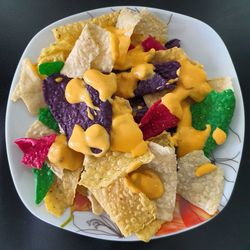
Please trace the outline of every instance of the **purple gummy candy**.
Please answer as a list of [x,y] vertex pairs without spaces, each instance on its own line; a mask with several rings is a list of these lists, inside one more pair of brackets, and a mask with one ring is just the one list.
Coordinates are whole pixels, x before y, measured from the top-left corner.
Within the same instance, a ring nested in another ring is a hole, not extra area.
[[171,89],[175,88],[175,85],[173,84],[168,84],[166,80],[159,74],[155,73],[152,77],[146,80],[143,80],[139,81],[137,87],[134,92],[135,94],[135,96],[143,96],[147,94],[151,94],[165,89]]
[[174,47],[178,47],[179,49],[180,45],[180,40],[178,39],[171,39],[173,40],[169,40],[165,45],[166,48],[169,49],[170,49]]
[[[88,118],[87,111],[87,105],[83,102],[76,104],[69,104],[65,98],[65,89],[67,84],[71,79],[64,75],[59,74],[55,74],[46,78],[43,82],[43,90],[45,101],[48,105],[54,117],[60,125],[64,131],[68,139],[69,139],[72,133],[75,124],[79,124],[85,130],[89,127],[94,124],[99,124],[103,126],[109,134],[111,128],[112,118],[112,109],[111,105],[108,101],[102,102],[99,98],[99,93],[94,89],[91,86],[87,85],[87,89],[89,92],[94,105],[100,108],[100,111],[95,111],[91,108],[89,108],[91,113],[95,119],[92,120]],[[54,80],[59,77],[63,79],[59,84]],[[94,149],[91,151],[95,151],[99,149]]]
[[130,104],[132,108],[132,111],[135,122],[139,124],[142,118],[147,111],[148,109],[144,100],[142,97],[136,97],[129,99]]
[[166,62],[154,64],[154,68],[155,67],[154,71],[160,75],[168,82],[170,80],[178,80],[178,76],[177,72],[178,70],[181,66],[179,62],[175,61],[170,61]]

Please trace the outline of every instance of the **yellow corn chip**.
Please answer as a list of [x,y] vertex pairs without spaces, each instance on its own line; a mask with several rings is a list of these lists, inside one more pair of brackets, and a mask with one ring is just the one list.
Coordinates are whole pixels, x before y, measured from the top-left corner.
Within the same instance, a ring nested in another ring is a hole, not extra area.
[[15,102],[19,99],[22,99],[26,106],[28,110],[31,114],[36,115],[41,107],[47,106],[46,105],[43,97],[42,86],[42,81],[39,76],[35,68],[30,59],[27,58],[22,61],[21,74],[20,79],[11,97],[11,100]]
[[99,158],[92,156],[86,155],[83,164],[85,168],[81,175],[81,179],[79,184],[84,186],[88,188],[99,188],[108,186],[118,178],[124,176],[128,173],[138,168],[142,165],[151,162],[154,156],[149,150],[143,155],[135,158],[129,153],[114,152],[110,151],[103,156]]
[[47,135],[54,134],[55,134],[55,131],[49,128],[38,120],[36,120],[27,131],[25,135],[26,137],[30,138],[34,138],[36,139]]
[[[161,42],[164,43],[167,41],[167,27],[166,22],[165,22],[161,20],[157,17],[150,13],[147,9],[143,9],[140,13],[141,18],[139,22],[136,26],[134,30],[134,34],[141,35],[145,38],[146,37],[149,35],[153,36],[154,37]],[[132,39],[132,43],[134,42]]]
[[178,164],[179,171],[178,172],[178,183],[177,192],[184,198],[193,204],[201,208],[209,214],[211,215],[215,214],[218,208],[223,192],[224,181],[223,174],[223,170],[219,167],[215,170],[209,174],[199,177],[196,176],[195,173],[196,168],[203,164],[211,162],[208,158],[206,158],[202,150],[197,150],[185,155],[179,159]]
[[92,23],[98,25],[102,27],[113,26],[116,24],[117,18],[119,14],[119,10],[111,13],[100,16],[95,18],[82,21],[58,27],[52,30],[56,41],[47,48],[43,49],[38,59],[38,65],[44,62],[55,61],[65,61],[74,46],[76,41],[79,37],[83,29],[87,23]]
[[160,145],[164,147],[169,147],[167,146],[173,147],[173,144],[172,146],[170,140],[171,134],[168,132],[165,131],[163,132],[159,135],[151,138],[149,140]]
[[173,217],[173,213],[175,205],[176,194],[177,184],[177,165],[175,151],[173,148],[167,147],[163,147],[160,145],[153,142],[149,142],[149,147],[152,152],[156,157],[148,164],[147,164],[141,168],[147,168],[151,169],[157,173],[161,180],[164,186],[164,192],[162,196],[154,201],[156,205],[157,211],[157,219],[167,221],[171,221]]
[[171,91],[167,89],[166,89],[164,90],[163,90],[159,92],[157,92],[153,94],[148,94],[143,96],[143,98],[148,108],[150,108],[154,103],[160,99],[165,95]]
[[74,200],[77,185],[82,168],[80,168],[74,171],[64,170],[64,174],[62,178],[62,180],[58,178],[56,178],[56,179],[50,190],[46,195],[44,200],[45,202],[46,209],[52,214],[58,217],[62,215],[64,213],[65,209],[72,205]]
[[183,59],[188,59],[187,55],[186,54],[182,48],[179,48],[175,47],[170,49],[164,50],[160,50],[155,52],[155,55],[152,61],[152,63],[158,63],[175,60],[178,61],[182,60]]
[[92,211],[94,214],[98,215],[102,214],[104,210],[103,209],[102,207],[91,192],[89,190],[88,199],[89,199],[91,203],[91,207]]
[[161,226],[164,222],[165,221],[159,220],[154,220],[143,229],[136,233],[136,236],[141,240],[145,242],[149,242],[150,240],[160,228]]
[[227,89],[229,89],[234,90],[232,84],[232,82],[230,77],[222,77],[220,78],[216,78],[208,80],[209,85],[216,91],[219,92],[221,92]]
[[110,217],[112,221],[116,223],[119,228],[124,236],[128,236],[141,230],[151,222],[156,219],[156,211],[155,202],[151,201],[142,193],[132,193],[129,189],[125,183],[124,178],[120,178],[107,187],[99,189],[89,189],[94,195],[97,200],[101,205]]

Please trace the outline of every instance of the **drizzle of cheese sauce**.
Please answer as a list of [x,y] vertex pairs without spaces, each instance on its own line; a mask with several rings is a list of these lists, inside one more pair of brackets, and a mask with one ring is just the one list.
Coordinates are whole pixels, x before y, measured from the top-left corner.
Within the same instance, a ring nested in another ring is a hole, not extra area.
[[195,171],[195,175],[198,177],[200,177],[210,173],[216,170],[217,168],[217,166],[213,164],[209,163],[204,163],[206,164],[203,164],[197,167],[197,169]]
[[227,138],[227,134],[221,129],[217,127],[213,132],[212,135],[212,137],[215,141],[217,145],[220,145],[224,143],[225,142]]
[[148,149],[147,143],[143,139],[143,135],[138,125],[134,120],[132,115],[132,111],[129,105],[128,101],[122,98],[116,97],[112,104],[112,110],[113,114],[112,117],[111,140],[111,147],[110,147],[112,151],[127,152],[131,152],[133,157],[139,156],[144,154]]
[[[89,155],[93,155],[97,157],[100,157],[104,155],[108,150],[110,146],[110,140],[109,135],[106,130],[105,128],[98,124],[95,124],[91,126],[85,131],[84,130],[80,125],[76,124],[74,127],[73,131],[68,143],[69,147],[74,150],[83,154]],[[96,154],[92,152],[91,148],[96,148],[101,150],[101,152]]]
[[48,157],[49,161],[57,167],[74,171],[75,170],[82,166],[83,162],[84,155],[75,151],[68,147],[67,142],[66,136],[62,134],[61,134],[56,137],[56,138],[54,142],[51,146],[48,153]]
[[160,178],[154,171],[147,169],[143,169],[141,170],[139,169],[129,174],[125,177],[125,182],[128,188],[134,193],[138,193],[142,192],[143,193],[150,199],[157,199],[161,197],[164,192],[164,186]]
[[99,96],[100,100],[104,102],[110,98],[115,93],[117,89],[117,85],[116,74],[112,73],[108,74],[104,74],[99,71],[95,69],[90,69],[86,71],[83,76],[85,82],[99,92]]

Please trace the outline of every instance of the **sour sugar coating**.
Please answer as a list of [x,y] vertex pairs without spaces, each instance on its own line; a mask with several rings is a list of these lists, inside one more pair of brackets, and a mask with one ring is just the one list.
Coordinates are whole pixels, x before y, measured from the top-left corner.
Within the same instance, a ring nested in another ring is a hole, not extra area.
[[35,203],[38,204],[43,200],[53,183],[55,178],[55,176],[54,174],[48,166],[44,162],[41,169],[32,169],[33,175],[34,173],[35,183]]
[[56,61],[54,62],[48,62],[40,64],[38,69],[40,74],[42,75],[46,75],[49,76],[56,73],[59,73],[64,65],[64,62],[60,61]]
[[161,105],[161,100],[159,100],[150,107],[150,108],[144,116],[141,121],[140,128],[142,131],[144,140],[146,140],[150,138],[158,135],[163,132],[163,131],[171,128],[176,127],[179,120],[176,116],[172,115],[167,108],[162,103]]
[[161,42],[157,40],[153,37],[149,35],[141,44],[143,48],[146,52],[153,48],[157,51],[160,50],[164,50],[166,49],[164,45],[162,44],[161,43]]
[[[102,102],[99,98],[98,92],[87,84],[87,89],[94,105],[100,109],[98,110],[94,110],[91,108],[89,108],[90,112],[93,116],[93,120],[89,118],[87,110],[88,108],[86,104],[82,102],[75,104],[69,104],[65,98],[65,89],[67,84],[71,79],[66,76],[58,74],[54,74],[44,80],[43,85],[44,96],[45,100],[49,107],[54,117],[62,128],[66,135],[69,140],[75,124],[79,124],[83,129],[87,129],[89,127],[94,124],[99,124],[104,127],[109,134],[112,120],[112,109],[111,105],[108,101]],[[59,77],[63,78],[61,82],[57,84],[56,79]]]
[[31,167],[41,169],[42,167],[43,162],[46,160],[49,149],[56,137],[56,133],[51,135],[45,136],[38,139],[26,138],[20,138],[14,141],[22,151],[23,151],[24,155],[21,161],[24,164],[29,167]]
[[222,129],[227,135],[229,127],[234,112],[235,106],[235,97],[233,91],[229,89],[219,93],[215,91],[210,92],[202,102],[191,105],[192,119],[192,124],[194,128],[200,130],[204,130],[206,124],[210,124],[212,129],[211,128],[211,133],[205,145],[204,149],[204,153],[208,158],[212,152],[215,148],[217,144],[212,137],[212,135],[215,129],[218,128]]
[[57,132],[59,132],[59,127],[57,122],[54,118],[48,107],[44,107],[46,108],[41,108],[39,111],[39,118],[38,118],[40,122],[41,122],[45,125],[51,129],[52,129]]
[[168,41],[165,45],[166,48],[169,49],[173,48],[174,47],[180,48],[180,40],[178,39],[172,39]]
[[169,83],[174,82],[178,80],[178,70],[179,70],[181,66],[179,62],[175,61],[169,61],[167,62],[159,63],[155,63],[154,65],[155,69],[154,71],[159,74]]

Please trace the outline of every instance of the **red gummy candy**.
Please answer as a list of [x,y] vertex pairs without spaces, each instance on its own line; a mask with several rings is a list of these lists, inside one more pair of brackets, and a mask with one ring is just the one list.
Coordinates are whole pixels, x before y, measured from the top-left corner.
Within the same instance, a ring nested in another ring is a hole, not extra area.
[[157,40],[153,37],[149,35],[149,37],[144,40],[141,44],[145,52],[146,52],[153,48],[157,51],[158,50],[166,50],[165,46],[160,43],[161,42]]
[[145,141],[146,140],[152,137],[156,136],[160,134],[165,130],[175,127],[176,127],[179,120],[177,117],[170,113],[170,112],[167,107],[162,104],[160,99],[152,105],[148,111],[146,113],[141,120],[140,127],[143,133],[143,137]]
[[132,44],[131,43],[128,49],[129,50],[131,50],[135,48],[136,47]]
[[56,134],[52,134],[52,135],[45,136],[38,139],[26,138],[20,138],[14,141],[22,151],[23,151],[24,155],[21,161],[24,164],[29,167],[40,169],[42,168],[42,165],[46,158],[50,147],[55,140],[56,136]]

